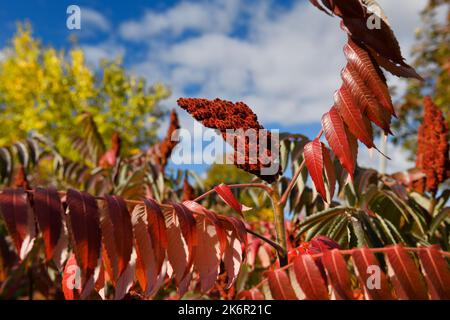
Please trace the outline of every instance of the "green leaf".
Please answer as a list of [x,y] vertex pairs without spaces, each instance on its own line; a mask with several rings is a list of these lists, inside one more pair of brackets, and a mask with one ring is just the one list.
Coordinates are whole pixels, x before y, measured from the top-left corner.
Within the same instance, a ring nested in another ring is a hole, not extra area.
[[439,213],[434,217],[430,225],[430,227],[428,233],[430,237],[434,235],[440,225],[450,217],[450,207],[446,207]]
[[313,226],[323,221],[325,221],[333,218],[334,217],[344,213],[348,210],[353,210],[348,208],[342,207],[335,207],[312,215],[305,218],[299,225],[300,230],[300,234],[301,234]]

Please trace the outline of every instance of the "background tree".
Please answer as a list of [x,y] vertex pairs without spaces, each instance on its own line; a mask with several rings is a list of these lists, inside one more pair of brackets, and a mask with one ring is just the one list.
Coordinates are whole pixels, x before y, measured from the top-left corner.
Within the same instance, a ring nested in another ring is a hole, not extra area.
[[[434,102],[443,112],[448,122],[450,118],[450,4],[450,0],[430,0],[421,14],[423,25],[417,30],[417,44],[412,52],[415,59],[414,65],[419,73],[426,81],[422,83],[416,80],[410,80],[405,94],[397,107],[397,113],[400,119],[395,124],[396,134],[393,141],[401,144],[411,151],[411,156],[415,155],[415,151],[417,146],[417,132],[419,124],[423,122],[423,96],[431,94]],[[439,21],[438,17],[444,16],[444,20]]]
[[73,159],[79,157],[79,153],[71,152],[74,139],[85,136],[89,121],[93,121],[102,140],[108,143],[117,130],[122,140],[122,152],[126,155],[135,153],[144,145],[154,144],[162,113],[157,104],[169,95],[168,89],[159,83],[149,87],[144,79],[127,74],[120,60],[110,61],[102,61],[98,70],[94,70],[87,65],[83,51],[74,47],[67,52],[44,46],[37,40],[33,38],[30,25],[19,25],[18,30],[11,42],[11,46],[6,49],[6,58],[0,62],[0,105],[2,134],[0,138],[0,146],[24,139],[31,132],[37,132],[52,139],[63,156]]

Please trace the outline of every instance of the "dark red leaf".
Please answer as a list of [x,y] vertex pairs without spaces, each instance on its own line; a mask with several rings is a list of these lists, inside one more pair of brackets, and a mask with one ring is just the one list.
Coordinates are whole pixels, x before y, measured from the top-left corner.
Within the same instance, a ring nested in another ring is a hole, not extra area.
[[195,213],[205,216],[210,222],[214,224],[219,241],[220,245],[220,257],[222,257],[224,252],[227,245],[227,236],[221,221],[216,213],[193,201],[188,200],[183,202],[183,206],[184,205],[190,210]]
[[445,259],[441,255],[438,248],[434,247],[426,247],[419,251],[419,255],[424,271],[425,276],[432,299],[446,300],[450,300],[450,275],[449,266]]
[[333,287],[337,299],[348,300],[353,300],[354,298],[351,286],[351,283],[348,271],[346,262],[341,254],[338,249],[334,249],[330,251],[324,251],[322,259],[324,267],[327,271],[331,286]]
[[[357,269],[360,282],[365,291],[367,297],[372,300],[391,300],[393,299],[386,276],[382,270],[376,258],[372,252],[367,248],[362,248],[358,249],[354,249],[352,255],[356,269]],[[371,272],[371,267],[375,273]],[[373,279],[375,281],[370,281]]]
[[272,296],[275,300],[298,300],[298,299],[291,285],[289,278],[284,270],[278,269],[274,271],[268,271],[267,276],[270,289]]
[[304,148],[304,155],[306,166],[317,190],[324,200],[327,201],[327,195],[324,182],[323,175],[324,163],[323,156],[323,152],[322,145],[319,139],[315,139],[307,144]]
[[104,218],[108,220],[102,219],[102,224],[103,238],[106,232],[103,221],[108,221],[112,228],[108,232],[113,236],[113,248],[106,247],[107,253],[114,249],[114,253],[117,257],[117,272],[116,277],[120,277],[129,263],[132,251],[133,241],[133,234],[131,220],[131,216],[125,202],[122,197],[105,195],[105,201],[107,206],[106,215]]
[[315,237],[309,242],[308,253],[318,253],[323,252],[327,250],[338,249],[340,249],[339,244],[337,243],[333,240],[325,236],[321,235],[316,237]]
[[244,291],[240,292],[237,297],[238,300],[264,300],[264,296],[258,289],[254,288],[251,289],[246,291]]
[[168,244],[166,230],[165,219],[163,213],[160,208],[156,201],[150,198],[143,200],[146,207],[148,223],[148,227],[150,231],[150,235],[152,240],[152,244],[156,257],[156,266],[158,275],[160,271],[166,256],[166,252]]
[[220,184],[220,185],[213,187],[216,192],[224,202],[236,211],[242,215],[242,212],[245,211],[251,210],[251,208],[249,208],[241,204],[236,198],[229,187],[225,184]]
[[93,275],[95,270],[99,263],[101,244],[101,234],[99,222],[99,210],[95,198],[87,193],[69,189],[67,192],[67,201],[70,225],[75,245],[74,248],[77,262],[81,269],[83,277],[83,283]]
[[22,189],[13,189],[7,188],[0,193],[0,210],[2,214],[8,230],[14,242],[18,254],[22,261],[31,250],[33,246],[35,238],[35,223],[32,210],[29,204],[26,192]]
[[151,232],[148,225],[148,220],[146,206],[144,205],[136,205],[133,210],[132,215],[132,222],[135,240],[136,260],[136,270],[135,268],[136,277],[143,291],[145,296],[149,296],[157,290],[159,286],[158,280],[159,272],[157,269],[156,255],[153,249],[154,245],[151,236]]
[[383,107],[381,103],[368,87],[362,77],[355,68],[350,64],[348,64],[341,74],[344,84],[351,93],[352,97],[356,100],[359,107],[362,113],[367,116],[368,119],[384,130],[386,134],[392,133],[390,131],[391,113]]
[[56,189],[52,188],[45,189],[41,188],[37,188],[34,193],[33,199],[35,216],[36,216],[39,227],[43,235],[46,257],[47,261],[50,261],[53,257],[53,252],[61,235],[63,225],[62,224],[62,218],[63,210],[60,198]]
[[357,71],[371,91],[380,102],[383,107],[391,114],[395,114],[388,88],[381,70],[375,66],[369,54],[362,48],[352,41],[350,39],[344,48],[344,52],[348,61]]
[[369,149],[374,148],[373,139],[373,132],[372,127],[369,121],[362,113],[360,109],[357,104],[357,101],[351,96],[350,92],[344,84],[335,94],[334,102],[336,107],[347,126],[352,134],[366,145]]
[[422,300],[427,300],[428,298],[427,292],[420,273],[415,263],[409,255],[401,245],[396,245],[389,248],[386,254],[388,258],[390,265],[394,272],[392,279],[392,281],[399,297],[403,299]]
[[194,261],[194,269],[199,273],[200,286],[201,292],[205,293],[212,289],[218,276],[220,268],[220,245],[216,230],[216,226],[205,216],[198,216],[196,225],[198,241]]
[[80,299],[81,291],[82,293],[81,276],[81,271],[78,265],[74,254],[71,255],[66,263],[62,277],[62,285],[61,285],[65,299],[68,300],[76,300]]
[[196,225],[196,221],[193,216],[191,211],[181,204],[174,203],[173,207],[178,218],[180,222],[181,231],[186,241],[188,249],[189,255],[187,266],[186,270],[184,275],[186,275],[189,271],[193,263],[195,255],[195,251],[198,244],[198,239]]
[[347,171],[353,179],[356,162],[354,151],[351,143],[351,139],[355,139],[347,130],[343,121],[335,107],[332,107],[331,110],[322,117],[322,126],[327,140],[331,148],[334,152],[340,161],[342,165]]

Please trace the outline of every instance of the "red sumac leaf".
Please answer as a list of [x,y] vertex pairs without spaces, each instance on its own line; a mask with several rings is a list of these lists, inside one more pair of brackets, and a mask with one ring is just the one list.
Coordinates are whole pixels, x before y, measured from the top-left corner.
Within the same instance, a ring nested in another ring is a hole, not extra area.
[[404,248],[400,245],[396,245],[390,247],[386,252],[390,266],[394,273],[391,278],[398,295],[401,299],[424,300],[428,299],[427,292],[420,273],[415,263]]
[[417,79],[421,81],[425,80],[417,73],[415,69],[405,63],[401,64],[397,64],[381,55],[377,52],[369,48],[372,55],[379,65],[381,66],[392,74],[398,76],[398,77],[413,78]]
[[57,190],[52,188],[47,189],[41,188],[37,188],[34,193],[33,199],[35,216],[36,216],[39,227],[43,235],[46,258],[49,262],[53,257],[53,252],[61,236],[63,226],[62,221],[63,208]]
[[354,100],[356,100],[359,107],[362,113],[367,116],[367,118],[381,128],[387,134],[391,133],[390,129],[391,117],[391,113],[383,107],[381,103],[372,92],[367,85],[362,77],[354,66],[349,63],[343,70],[341,74],[344,84],[350,92]]
[[183,201],[183,205],[193,212],[204,216],[208,219],[214,224],[219,241],[220,245],[220,258],[224,254],[227,243],[227,236],[218,215],[214,212],[205,208],[205,207],[201,205],[196,202],[189,200],[185,200],[187,201]]
[[237,218],[233,217],[220,215],[219,218],[222,222],[223,223],[229,223],[234,229],[239,240],[243,243],[244,247],[244,251],[248,244],[247,230],[245,225],[243,221]]
[[330,204],[334,196],[336,184],[336,178],[334,165],[331,158],[330,153],[327,147],[322,143],[322,148],[324,165],[325,175],[327,179],[328,188],[329,192],[329,197],[328,201]]
[[65,299],[68,300],[76,300],[80,299],[81,291],[82,293],[81,274],[81,270],[78,265],[74,254],[71,254],[69,258],[66,263],[63,273],[62,278],[62,283],[61,285]]
[[150,198],[143,200],[146,207],[147,215],[148,226],[150,231],[150,235],[152,240],[152,244],[156,257],[156,263],[157,273],[161,272],[161,268],[166,257],[167,245],[168,247],[167,238],[165,220],[163,213],[156,201]]
[[327,287],[322,277],[322,273],[321,272],[314,261],[314,258],[308,254],[298,255],[294,260],[294,269],[297,280],[298,283],[305,295],[307,299],[314,300],[327,300],[329,299]]
[[243,248],[241,240],[238,232],[232,224],[228,224],[230,225],[225,226],[225,230],[227,237],[227,241],[225,251],[223,256],[223,260],[224,268],[227,274],[227,288],[231,287],[238,275],[242,264],[243,259],[243,255],[245,248]]
[[28,202],[28,198],[26,192],[22,189],[13,189],[7,188],[0,193],[0,210],[3,216],[7,229],[13,240],[18,254],[22,261],[31,250],[33,246],[35,238],[35,223],[31,207]]
[[419,251],[419,255],[424,272],[425,276],[432,299],[450,300],[450,275],[449,266],[445,259],[441,255],[437,247],[426,247]]
[[366,145],[369,149],[374,147],[373,140],[373,132],[372,127],[369,121],[362,113],[360,109],[357,105],[355,99],[351,96],[350,92],[344,84],[335,94],[334,102],[336,107],[347,126],[352,134]]
[[322,117],[322,126],[327,140],[330,146],[340,161],[343,167],[344,167],[353,179],[356,163],[354,147],[351,145],[352,143],[351,139],[356,140],[347,130],[341,117],[335,107],[332,107],[331,110]]
[[346,300],[353,300],[354,298],[351,286],[351,283],[348,270],[347,269],[347,264],[341,253],[337,249],[329,250],[324,251],[322,261],[325,268],[327,272],[330,283],[334,290],[337,299]]
[[304,148],[304,155],[306,166],[315,185],[317,190],[322,197],[326,201],[327,197],[323,175],[324,163],[323,156],[323,152],[322,145],[319,139],[315,139],[307,144]]
[[214,188],[214,189],[221,199],[228,205],[236,211],[242,215],[242,212],[245,211],[251,210],[251,208],[249,208],[241,204],[236,198],[229,187],[225,184],[221,184],[215,187]]
[[74,248],[76,259],[81,269],[83,277],[83,283],[93,275],[95,270],[99,263],[101,244],[101,235],[99,223],[99,213],[97,204],[94,197],[87,193],[69,189],[67,192],[67,201],[70,225],[75,245]]
[[393,299],[386,276],[382,270],[374,254],[367,248],[361,248],[359,249],[354,249],[352,253],[352,257],[356,268],[358,272],[358,277],[368,299],[375,300],[391,300]]
[[197,230],[198,242],[194,259],[194,269],[198,272],[200,279],[201,291],[205,293],[213,288],[219,272],[220,266],[220,248],[215,225],[210,220],[204,216],[198,216],[196,226]]
[[267,272],[267,276],[270,289],[272,296],[275,300],[298,300],[294,290],[291,285],[290,280],[285,271],[280,269],[275,270]]
[[106,252],[108,255],[113,273],[113,279],[116,280],[123,273],[129,262],[132,251],[133,241],[133,235],[131,217],[126,204],[122,197],[116,196],[105,195],[106,210],[101,210],[101,226]]
[[245,291],[240,292],[237,296],[237,299],[240,300],[265,300],[264,297],[264,295],[256,288],[252,288],[252,289]]
[[344,48],[344,52],[349,63],[354,67],[375,96],[380,102],[383,107],[391,114],[395,114],[394,109],[388,88],[381,70],[375,66],[372,59],[368,53],[354,42],[349,40]]
[[186,240],[187,245],[189,254],[189,258],[186,273],[192,265],[195,254],[195,249],[198,244],[198,239],[196,225],[196,221],[193,216],[191,211],[181,204],[174,203],[173,207],[178,218],[180,223],[181,233],[182,231],[183,236]]
[[132,213],[132,222],[135,240],[136,258],[136,277],[146,296],[151,295],[157,288],[157,279],[160,272],[157,270],[156,255],[153,249],[153,245],[147,220],[147,213],[145,205],[136,205]]

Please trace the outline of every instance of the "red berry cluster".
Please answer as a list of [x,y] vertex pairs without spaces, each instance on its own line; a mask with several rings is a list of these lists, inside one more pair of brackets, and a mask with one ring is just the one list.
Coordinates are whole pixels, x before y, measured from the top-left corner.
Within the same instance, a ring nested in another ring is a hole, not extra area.
[[414,188],[419,191],[428,191],[434,193],[437,191],[439,184],[443,182],[450,177],[449,142],[449,128],[441,110],[434,104],[431,98],[428,96],[424,98],[424,105],[425,109],[423,122],[418,131],[418,146],[416,158],[416,166],[424,171],[426,178],[414,184]]
[[[243,130],[254,129],[257,134],[264,129],[259,123],[257,117],[249,107],[245,103],[241,102],[234,103],[218,99],[212,100],[192,98],[181,98],[177,101],[179,106],[185,110],[198,121],[202,123],[206,127],[219,130],[225,140],[229,141],[227,135],[227,130]],[[247,138],[244,143],[245,149],[245,155],[240,154],[238,148],[238,142],[240,137],[233,138],[234,157],[234,161],[237,167],[255,175],[270,183],[276,180],[281,172],[281,167],[275,174],[269,175],[263,175],[261,171],[264,167],[270,167],[279,155],[279,145],[274,149],[278,151],[278,155],[271,153],[271,147],[272,141],[270,132],[264,137],[267,139],[264,150],[260,150],[261,140],[256,145],[252,145]],[[251,161],[250,154],[256,154],[258,158]],[[243,157],[243,163],[238,163],[238,157]],[[250,152],[251,147],[254,152]]]

